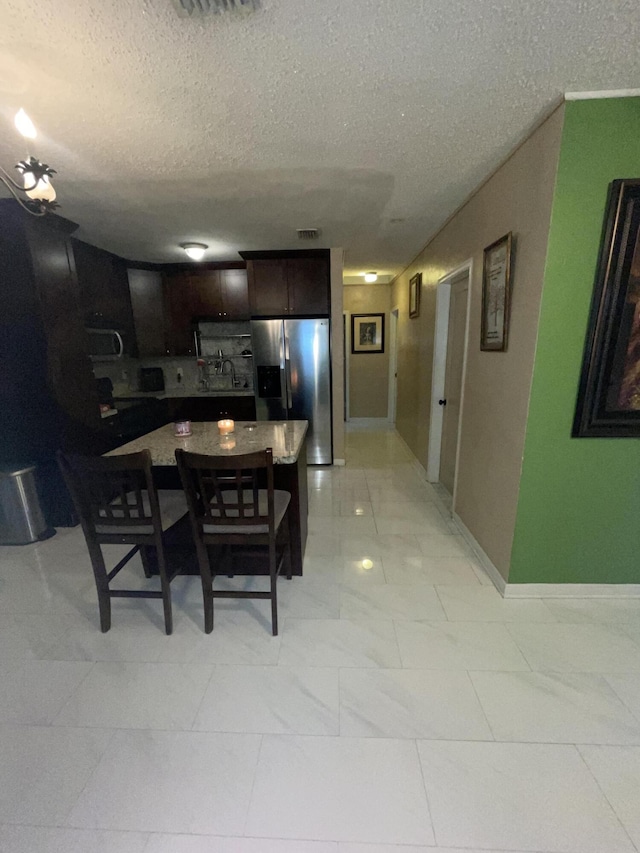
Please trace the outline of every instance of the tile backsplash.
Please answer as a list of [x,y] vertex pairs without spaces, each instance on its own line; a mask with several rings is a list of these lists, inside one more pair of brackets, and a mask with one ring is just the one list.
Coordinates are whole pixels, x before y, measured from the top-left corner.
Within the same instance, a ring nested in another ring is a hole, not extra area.
[[[232,384],[230,366],[226,363],[223,376],[214,373],[214,363],[218,358],[218,351],[222,351],[222,358],[232,361],[238,383],[236,389],[253,389],[253,360],[245,354],[251,351],[250,323],[246,322],[200,323],[202,358],[207,362],[206,369],[208,373],[210,390],[231,390]],[[139,390],[138,370],[142,367],[161,367],[164,373],[165,391],[196,391],[201,374],[194,356],[180,357],[125,358],[114,362],[96,362],[93,367],[96,378],[108,377],[112,381],[115,395]]]

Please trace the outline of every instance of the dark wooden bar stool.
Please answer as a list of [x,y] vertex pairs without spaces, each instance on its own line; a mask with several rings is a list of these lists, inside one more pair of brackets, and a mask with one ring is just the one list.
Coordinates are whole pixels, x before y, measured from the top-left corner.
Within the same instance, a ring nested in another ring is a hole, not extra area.
[[[110,457],[88,457],[58,453],[58,461],[80,520],[91,560],[97,588],[101,630],[106,633],[111,627],[111,598],[162,598],[166,633],[171,635],[173,626],[170,584],[176,573],[168,571],[163,536],[188,511],[182,492],[158,493],[152,480],[150,452],[146,450],[135,453]],[[146,577],[151,577],[150,558],[155,550],[161,590],[111,590],[109,584],[139,550]],[[131,544],[135,546],[123,557],[111,571],[107,572],[101,546],[108,545]]]
[[[213,631],[213,598],[250,598],[271,600],[272,632],[274,636],[278,633],[277,598],[277,577],[286,562],[287,579],[291,579],[290,531],[288,509],[291,497],[290,492],[274,489],[272,448],[263,451],[235,456],[213,456],[193,454],[176,449],[176,458],[187,501],[202,582],[204,605],[205,633]],[[235,574],[236,561],[241,560],[241,574],[252,574],[247,565],[261,554],[268,557],[270,591],[213,590],[213,582],[217,574]],[[217,546],[215,564],[212,569],[209,546]],[[266,488],[260,488],[260,474],[266,479]]]

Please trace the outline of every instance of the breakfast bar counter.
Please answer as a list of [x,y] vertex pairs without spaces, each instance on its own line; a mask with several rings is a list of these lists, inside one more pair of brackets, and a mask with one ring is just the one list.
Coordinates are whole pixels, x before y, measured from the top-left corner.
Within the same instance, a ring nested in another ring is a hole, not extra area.
[[[173,424],[166,425],[119,447],[105,455],[111,456],[137,452],[146,449],[150,451],[155,477],[161,487],[180,488],[174,451],[179,448],[192,453],[219,456],[234,456],[271,448],[273,452],[275,487],[291,493],[290,513],[291,517],[291,547],[292,571],[294,575],[301,575],[308,528],[308,509],[306,439],[308,424],[307,420],[289,421],[235,422],[234,432],[226,436],[220,435],[216,422],[192,422],[191,427],[192,435],[183,437],[175,436]],[[193,566],[186,569],[198,573],[194,559]]]

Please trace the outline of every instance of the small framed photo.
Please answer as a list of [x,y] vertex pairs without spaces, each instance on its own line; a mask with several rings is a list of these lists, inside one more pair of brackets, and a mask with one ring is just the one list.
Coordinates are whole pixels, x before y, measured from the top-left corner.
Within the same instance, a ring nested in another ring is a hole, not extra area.
[[351,318],[351,354],[370,353],[384,353],[384,314],[353,314]]
[[422,273],[418,273],[410,279],[409,288],[409,318],[415,318],[419,317],[420,309],[420,298]]
[[506,351],[507,347],[511,283],[512,233],[510,232],[484,249],[481,331],[481,351]]

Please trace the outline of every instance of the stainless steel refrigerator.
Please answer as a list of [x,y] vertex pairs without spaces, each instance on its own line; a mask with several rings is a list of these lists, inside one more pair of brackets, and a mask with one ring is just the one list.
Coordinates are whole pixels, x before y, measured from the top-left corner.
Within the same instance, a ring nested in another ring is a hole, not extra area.
[[305,419],[310,422],[307,437],[307,464],[332,464],[332,419],[330,341],[330,320],[325,319],[252,320],[251,326],[257,420],[270,420]]

